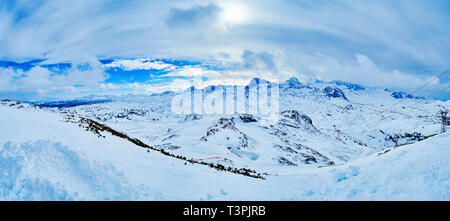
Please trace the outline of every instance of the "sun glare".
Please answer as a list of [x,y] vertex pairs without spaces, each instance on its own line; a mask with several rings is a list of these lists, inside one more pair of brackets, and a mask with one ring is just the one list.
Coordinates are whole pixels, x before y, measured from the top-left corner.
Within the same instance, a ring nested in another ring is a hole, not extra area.
[[228,2],[230,3],[224,3],[222,9],[223,7],[223,21],[226,25],[239,24],[245,23],[249,18],[249,11],[246,6],[238,3],[234,3]]

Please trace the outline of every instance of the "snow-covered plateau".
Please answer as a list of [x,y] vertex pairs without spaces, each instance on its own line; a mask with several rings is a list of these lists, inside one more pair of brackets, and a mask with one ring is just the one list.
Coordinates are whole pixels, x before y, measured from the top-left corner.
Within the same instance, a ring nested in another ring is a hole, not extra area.
[[173,114],[171,108],[172,92],[148,95],[107,96],[82,98],[78,101],[29,103],[6,100],[0,102],[0,200],[450,200],[450,132],[441,133],[442,124],[438,115],[440,110],[450,109],[450,102],[431,100],[381,88],[368,88],[344,82],[327,82],[303,83],[294,78],[279,84],[280,92],[279,120],[271,123],[256,115],[246,114],[221,115]]

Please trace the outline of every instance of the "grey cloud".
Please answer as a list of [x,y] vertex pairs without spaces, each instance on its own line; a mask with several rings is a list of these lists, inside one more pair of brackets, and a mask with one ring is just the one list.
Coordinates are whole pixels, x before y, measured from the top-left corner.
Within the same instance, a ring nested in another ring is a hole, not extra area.
[[[265,51],[257,52],[249,49],[245,49],[240,56],[240,60],[235,60],[231,59],[230,55],[225,53],[220,53],[217,60],[213,60],[212,63],[216,66],[220,67],[225,70],[240,71],[253,71],[277,73],[277,64],[275,60],[275,56],[271,53]],[[224,58],[226,60],[220,60]]]
[[255,53],[255,52],[246,49],[242,55],[243,62],[243,66],[248,69],[257,69],[274,70],[276,69],[276,65],[274,61],[274,57],[273,55],[266,52]]
[[171,8],[168,16],[166,21],[169,27],[174,27],[174,28],[194,26],[201,24],[205,24],[213,22],[221,11],[222,9],[217,6],[218,5],[213,4],[209,4],[204,6],[200,5],[193,6],[187,9],[175,8]]

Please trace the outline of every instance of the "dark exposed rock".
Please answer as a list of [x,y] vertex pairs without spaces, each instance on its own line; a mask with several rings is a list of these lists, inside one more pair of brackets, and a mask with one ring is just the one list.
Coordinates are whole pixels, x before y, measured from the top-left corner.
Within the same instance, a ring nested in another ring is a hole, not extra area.
[[288,110],[281,112],[281,114],[284,117],[295,120],[298,122],[300,122],[302,121],[308,124],[312,125],[312,119],[308,116],[304,114],[300,114],[298,111],[294,110]]
[[178,137],[180,136],[177,134],[173,134],[169,136],[170,137],[165,138],[162,140],[160,141],[163,142],[167,140]]
[[282,145],[274,144],[273,147],[279,150],[285,154],[284,158],[289,161],[294,162],[306,164],[318,164],[322,166],[326,166],[335,165],[335,163],[329,159],[329,158],[309,147],[304,146],[300,144],[295,143],[290,145],[286,139],[287,145]]
[[394,142],[395,146],[401,145],[416,141],[420,141],[426,139],[426,137],[420,133],[416,132],[412,132],[414,133],[395,134],[386,134],[385,139],[386,140],[388,141],[389,140],[393,142]]
[[236,133],[239,140],[238,143],[239,141],[237,148],[245,148],[249,146],[248,143],[248,139],[247,135],[242,132],[237,128],[235,127],[235,123],[234,118],[221,118],[215,122],[212,126],[207,129],[206,136],[203,136],[200,140],[200,141],[207,142],[209,137],[210,137],[218,133],[223,130],[230,130]]
[[391,95],[393,97],[396,99],[408,98],[409,99],[424,99],[423,97],[415,96],[411,94],[404,92],[392,92]]
[[302,153],[300,153],[300,155],[303,159],[303,162],[307,164],[317,163],[317,159],[314,157],[310,155]]
[[198,114],[190,114],[186,116],[184,120],[184,121],[193,120],[191,121],[198,120],[202,119],[202,116]]
[[123,118],[130,119],[130,116],[134,115],[136,116],[140,116],[142,117],[146,115],[147,113],[147,111],[138,109],[124,109],[124,111],[116,114],[114,117],[117,118]]
[[257,122],[256,118],[252,115],[248,114],[243,114],[238,117],[243,121],[241,122],[248,123],[253,122]]
[[175,150],[181,148],[180,146],[174,145],[170,143],[164,143],[166,144],[158,145],[154,145],[154,147],[158,149],[162,149]]
[[325,87],[323,90],[324,94],[329,97],[336,98],[340,98],[340,97],[346,100],[348,100],[342,90],[338,88],[334,87]]
[[298,165],[294,163],[287,159],[283,157],[278,157],[277,159],[280,164],[283,165],[293,166],[297,166]]

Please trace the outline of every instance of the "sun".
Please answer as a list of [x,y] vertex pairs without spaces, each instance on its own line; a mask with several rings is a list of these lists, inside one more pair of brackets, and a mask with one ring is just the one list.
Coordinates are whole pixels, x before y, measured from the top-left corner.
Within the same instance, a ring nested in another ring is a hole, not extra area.
[[231,2],[227,2],[222,4],[223,13],[222,14],[222,22],[226,24],[224,25],[230,26],[234,24],[241,24],[246,23],[249,19],[249,13],[250,13],[248,9],[245,5],[239,3]]

